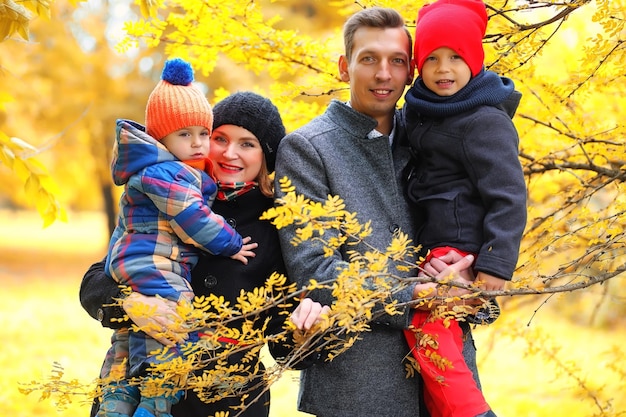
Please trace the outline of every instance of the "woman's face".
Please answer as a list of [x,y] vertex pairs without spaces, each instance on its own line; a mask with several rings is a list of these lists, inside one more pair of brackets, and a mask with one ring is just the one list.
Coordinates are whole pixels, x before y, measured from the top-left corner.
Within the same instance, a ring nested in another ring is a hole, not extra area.
[[212,131],[210,147],[209,157],[213,164],[214,174],[217,180],[224,182],[243,182],[256,180],[260,172],[264,159],[263,152],[259,141],[254,134],[242,127],[231,125],[222,125]]

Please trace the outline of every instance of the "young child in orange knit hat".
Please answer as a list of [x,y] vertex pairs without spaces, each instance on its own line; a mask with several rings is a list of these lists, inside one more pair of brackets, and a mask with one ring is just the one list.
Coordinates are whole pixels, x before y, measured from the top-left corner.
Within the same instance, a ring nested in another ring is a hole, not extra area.
[[[191,271],[198,261],[201,251],[232,258],[247,264],[247,257],[255,256],[253,250],[257,245],[242,237],[220,216],[213,212],[210,207],[217,193],[216,183],[211,177],[211,166],[208,156],[213,117],[211,108],[203,93],[193,83],[193,71],[190,64],[180,59],[172,59],[165,63],[161,79],[150,95],[147,103],[145,127],[130,120],[118,120],[112,170],[115,185],[125,185],[120,201],[118,222],[110,240],[105,270],[116,282],[128,286],[134,291],[151,296],[157,295],[175,302],[190,302],[193,297],[190,281]],[[134,332],[126,328],[115,331],[111,339],[116,358],[109,369],[103,369],[102,378],[113,376],[117,381],[103,387],[103,398],[97,417],[169,417],[171,405],[176,403],[183,392],[172,386],[174,394],[155,397],[142,394],[137,387],[128,383],[126,377],[145,376],[151,364],[161,361],[149,353],[162,349],[163,345],[142,332]],[[197,333],[190,333],[189,342],[197,341]],[[175,355],[181,355],[180,347],[172,349]]]
[[[414,158],[407,186],[408,195],[423,226],[414,240],[429,251],[424,262],[430,262],[452,250],[464,256],[471,253],[476,257],[474,269],[481,290],[503,290],[506,281],[511,279],[518,259],[520,242],[526,223],[526,186],[518,154],[519,137],[511,120],[521,99],[511,80],[484,69],[484,52],[482,43],[488,19],[484,3],[480,0],[439,0],[420,9],[416,24],[414,56],[419,76],[406,94],[403,112],[406,119],[408,136]],[[462,354],[462,332],[456,319],[446,323],[440,318],[432,317],[432,311],[416,309],[412,322],[413,329],[406,330],[405,335],[412,351],[419,364],[424,383],[425,403],[432,417],[458,417],[495,416],[465,363]],[[420,332],[433,338],[439,347],[422,346],[417,339]],[[452,363],[441,371],[431,358],[435,353]],[[494,300],[490,300],[492,306],[500,312]]]

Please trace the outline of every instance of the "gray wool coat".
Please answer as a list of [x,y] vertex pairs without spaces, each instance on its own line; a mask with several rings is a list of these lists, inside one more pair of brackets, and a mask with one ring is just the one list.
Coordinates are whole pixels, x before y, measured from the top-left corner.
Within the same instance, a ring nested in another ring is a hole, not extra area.
[[[371,220],[372,233],[367,242],[383,251],[388,245],[398,227],[410,237],[414,236],[414,223],[404,194],[403,175],[410,157],[405,131],[397,111],[393,146],[389,146],[389,136],[368,138],[368,134],[376,127],[377,121],[334,99],[324,114],[283,138],[278,149],[276,165],[276,181],[285,176],[290,179],[297,192],[315,201],[325,201],[328,195],[337,195],[343,199],[349,212],[356,212],[361,223]],[[421,386],[419,377],[407,378],[403,358],[410,353],[402,331],[410,322],[410,308],[401,315],[385,316],[371,323],[371,331],[362,333],[360,339],[346,352],[329,361],[320,362],[301,372],[299,410],[322,417],[415,417],[427,415],[425,408],[420,412],[419,399]],[[347,259],[346,250],[341,250],[331,257],[324,257],[321,247],[310,240],[296,247],[290,244],[295,229],[290,227],[278,230],[288,275],[300,285],[306,285],[311,278],[321,281],[336,277]],[[475,350],[468,326],[465,326],[465,358],[477,379]],[[324,304],[330,304],[333,300],[330,292],[311,293],[311,297]],[[412,289],[396,294],[399,303],[411,300]],[[363,253],[366,249],[363,244],[348,247]],[[280,192],[277,182],[278,197]]]

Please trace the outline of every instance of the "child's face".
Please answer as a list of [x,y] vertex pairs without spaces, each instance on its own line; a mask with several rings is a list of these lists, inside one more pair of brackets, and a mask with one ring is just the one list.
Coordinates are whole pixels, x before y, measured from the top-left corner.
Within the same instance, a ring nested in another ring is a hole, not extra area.
[[440,96],[451,96],[467,85],[471,78],[471,70],[465,61],[453,50],[447,47],[442,47],[433,51],[425,60],[420,74],[424,83],[428,89]]
[[173,132],[164,137],[160,142],[175,156],[181,161],[197,159],[203,159],[208,156],[210,143],[210,130],[205,127],[197,126],[188,126]]

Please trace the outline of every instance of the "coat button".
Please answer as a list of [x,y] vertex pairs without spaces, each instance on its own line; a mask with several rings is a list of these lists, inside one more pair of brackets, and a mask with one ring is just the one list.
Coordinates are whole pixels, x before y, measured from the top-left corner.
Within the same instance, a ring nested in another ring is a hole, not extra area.
[[399,225],[394,223],[389,226],[389,230],[391,233],[395,233],[399,231],[400,230],[400,226]]
[[231,227],[231,228],[235,229],[237,224],[235,219],[233,218],[229,218],[225,220]]
[[204,286],[209,289],[214,287],[217,285],[218,281],[216,277],[212,275],[207,275],[204,280]]

